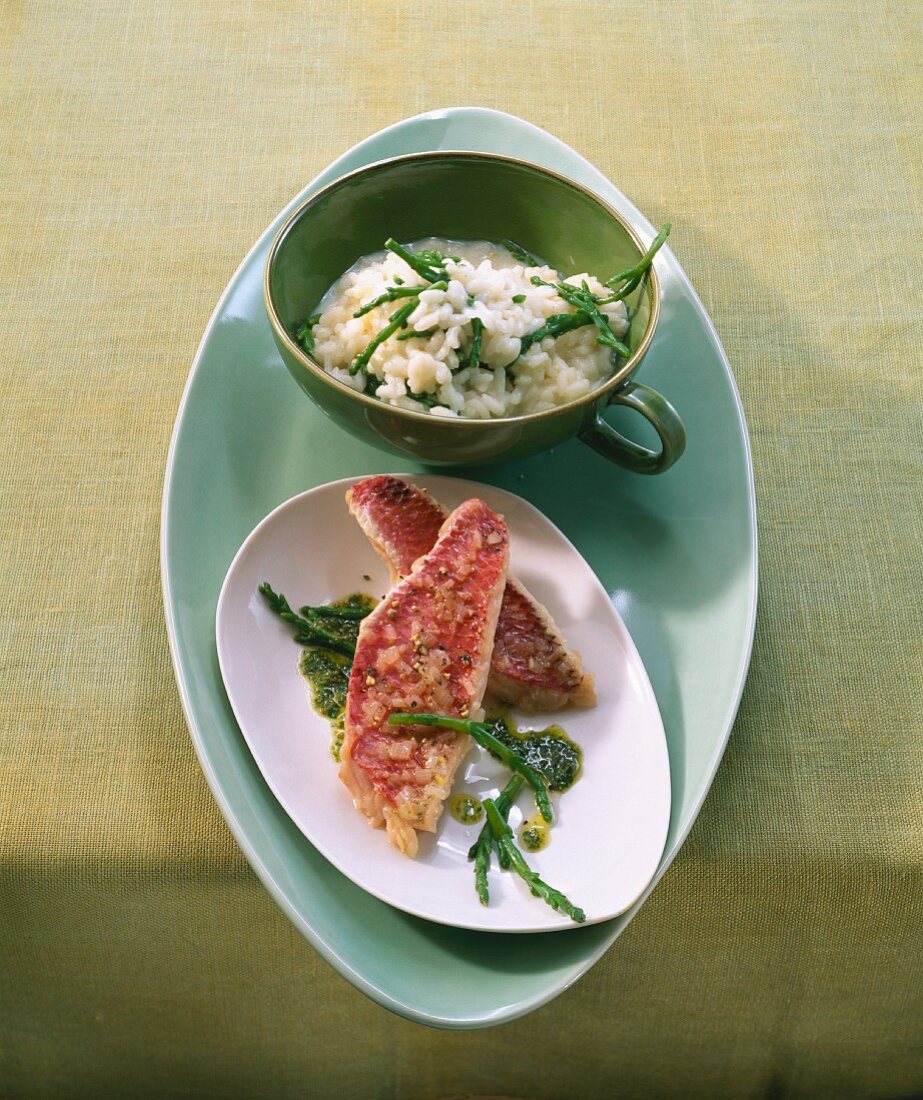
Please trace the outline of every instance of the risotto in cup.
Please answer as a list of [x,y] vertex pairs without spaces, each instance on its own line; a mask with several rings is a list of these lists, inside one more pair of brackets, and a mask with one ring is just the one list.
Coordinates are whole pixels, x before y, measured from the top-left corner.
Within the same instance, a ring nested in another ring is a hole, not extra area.
[[[660,313],[661,289],[654,258],[670,230],[667,224],[647,245],[622,215],[593,192],[549,169],[498,154],[439,149],[368,163],[311,192],[281,225],[265,259],[263,289],[270,330],[285,368],[322,412],[366,444],[434,465],[474,465],[527,458],[575,437],[616,464],[647,475],[665,471],[682,455],[686,437],[680,418],[664,396],[634,377],[653,341]],[[646,421],[658,436],[660,448],[636,441],[606,420],[606,409],[621,405]],[[312,446],[310,427],[302,442]]]
[[[549,410],[582,397],[611,376],[628,323],[626,304],[594,276],[585,272],[562,279],[558,272],[516,247],[482,241],[452,241],[430,238],[362,257],[327,292],[314,315],[299,329],[298,337],[327,373],[354,389],[402,409],[429,412],[432,416],[480,419],[513,417]],[[592,302],[601,317],[594,320],[580,301]]]

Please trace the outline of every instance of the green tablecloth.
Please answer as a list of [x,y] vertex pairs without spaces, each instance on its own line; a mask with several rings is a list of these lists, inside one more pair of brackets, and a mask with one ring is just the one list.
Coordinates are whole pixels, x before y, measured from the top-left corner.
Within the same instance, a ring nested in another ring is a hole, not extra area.
[[[110,1095],[389,1098],[420,1100],[473,1091],[580,1100],[622,1096],[908,1096],[921,1090],[921,645],[920,6],[850,6],[831,3],[615,3],[564,0],[310,4],[26,4],[9,2],[0,19],[3,157],[0,161],[0,528],[3,605],[0,633],[0,1095],[14,1097]],[[728,752],[698,823],[676,863],[624,936],[588,976],[550,1006],[513,1025],[476,1033],[438,1033],[398,1019],[366,1000],[321,961],[276,908],[237,850],[198,769],[173,682],[161,609],[158,558],[159,503],[168,440],[189,364],[215,301],[254,238],[301,185],[358,138],[411,113],[452,103],[494,106],[536,121],[586,154],[656,222],[674,221],[674,248],[713,317],[736,373],[752,434],[761,532],[761,604],[751,674]]]

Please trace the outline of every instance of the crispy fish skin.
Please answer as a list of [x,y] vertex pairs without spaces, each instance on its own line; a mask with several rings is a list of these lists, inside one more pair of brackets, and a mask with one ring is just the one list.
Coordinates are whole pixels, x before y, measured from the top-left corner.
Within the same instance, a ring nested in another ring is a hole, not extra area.
[[444,510],[423,490],[395,477],[384,475],[365,479],[350,488],[345,495],[349,508],[376,550],[388,566],[392,583],[409,574],[415,562],[433,548],[446,517]]
[[[488,683],[489,694],[499,702],[514,705],[527,712],[554,711],[568,705],[593,706],[596,700],[592,675],[585,670],[579,654],[568,646],[547,610],[513,577],[508,578],[498,623]],[[431,547],[446,513],[425,491],[398,478],[380,474],[357,483],[346,493],[348,506],[377,551],[387,563],[393,579],[408,574],[415,560]]]
[[554,711],[569,705],[593,707],[596,701],[593,676],[584,669],[579,654],[568,646],[546,608],[535,599],[515,577],[508,577],[501,608],[489,676],[488,690],[497,701],[515,705],[527,712]]
[[340,776],[352,794],[356,806],[374,826],[385,826],[391,843],[409,857],[418,853],[417,831],[433,832],[453,783],[455,770],[471,744],[466,734],[427,728],[422,735],[411,728],[387,726],[387,719],[393,712],[433,712],[456,717],[478,716],[485,688],[509,560],[509,535],[504,521],[477,498],[464,502],[445,520],[435,544],[362,623],[348,688]]

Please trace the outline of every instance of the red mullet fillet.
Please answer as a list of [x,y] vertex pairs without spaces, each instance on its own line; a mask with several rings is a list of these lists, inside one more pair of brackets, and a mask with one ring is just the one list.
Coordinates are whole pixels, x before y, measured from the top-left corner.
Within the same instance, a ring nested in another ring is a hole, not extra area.
[[444,521],[425,554],[361,624],[348,688],[340,776],[353,796],[355,805],[374,826],[385,826],[391,844],[412,858],[418,851],[417,831],[434,832],[457,767],[471,744],[466,734],[428,729],[418,737],[406,728],[386,725],[392,712],[432,712],[455,717],[479,717],[508,566],[509,538],[505,522],[478,499],[466,501]]
[[[490,667],[488,691],[498,702],[512,704],[527,712],[559,709],[567,705],[591,706],[596,702],[592,676],[584,670],[580,656],[568,646],[546,609],[513,577],[509,577],[504,591]],[[394,477],[383,475],[365,479],[346,492],[349,509],[388,565],[394,581],[409,573],[415,561],[433,546],[446,515],[442,509],[424,490]]]

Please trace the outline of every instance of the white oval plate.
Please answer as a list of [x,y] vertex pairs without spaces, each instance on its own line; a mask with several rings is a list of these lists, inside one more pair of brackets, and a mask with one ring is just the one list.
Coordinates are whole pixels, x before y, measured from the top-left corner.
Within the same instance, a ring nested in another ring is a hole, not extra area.
[[[365,891],[404,911],[446,925],[501,932],[536,932],[578,927],[534,897],[520,879],[493,866],[490,875],[491,905],[479,904],[466,854],[481,826],[463,826],[444,812],[435,836],[424,836],[415,861],[400,854],[354,809],[330,753],[330,725],[311,708],[306,684],[298,673],[300,650],[292,641],[292,630],[269,610],[256,588],[265,579],[294,606],[327,602],[362,590],[380,599],[388,589],[387,570],[346,508],[344,491],[360,478],[349,478],[302,493],[276,508],[247,538],[230,567],[217,604],[216,631],[220,668],[234,713],[255,760],[271,790],[300,830],[330,862]],[[657,870],[667,835],[671,801],[669,763],[663,726],[652,688],[633,642],[604,588],[575,548],[555,526],[528,502],[501,489],[448,477],[412,475],[448,509],[475,495],[506,517],[511,533],[511,569],[548,610],[597,679],[597,706],[523,718],[522,728],[541,728],[556,720],[584,750],[584,769],[575,787],[556,799],[557,818],[549,847],[527,858],[542,876],[586,911],[587,923],[598,923],[624,912],[637,900]],[[509,774],[476,745],[459,768],[454,787],[482,797],[496,794]],[[514,827],[536,810],[526,791],[509,818]]]

